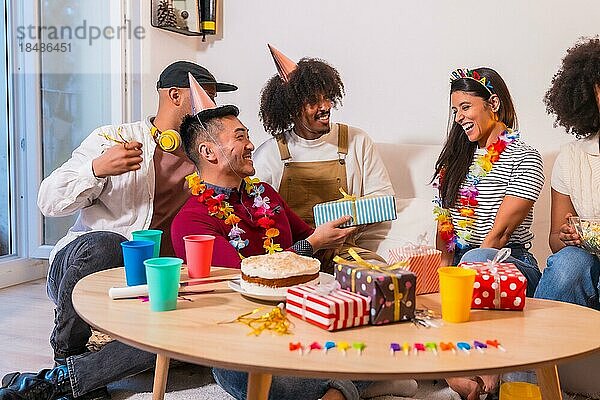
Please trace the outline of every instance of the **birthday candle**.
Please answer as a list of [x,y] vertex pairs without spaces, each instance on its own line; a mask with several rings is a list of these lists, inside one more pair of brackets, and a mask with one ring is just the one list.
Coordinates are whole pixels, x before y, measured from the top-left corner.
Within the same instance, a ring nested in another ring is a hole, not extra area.
[[390,344],[390,354],[393,356],[395,356],[395,352],[401,350],[399,343],[394,342]]
[[454,355],[456,355],[456,348],[453,342],[443,343],[445,342],[440,342],[440,349],[443,351],[451,350]]
[[359,356],[361,356],[363,351],[366,346],[364,342],[354,342],[352,346],[352,347],[356,349]]
[[433,352],[433,353],[436,357],[438,354],[437,347],[436,343],[432,342],[427,342],[426,344],[425,342],[425,347]]
[[289,349],[290,351],[294,351],[298,350],[299,355],[302,355],[302,350],[303,350],[302,346],[300,342],[294,343],[290,342],[289,345]]
[[316,342],[311,343],[309,347],[306,348],[306,354],[308,354],[313,350],[318,350],[322,349],[322,347],[319,343],[315,341]]
[[499,349],[500,350],[504,352],[506,352],[506,349],[498,342],[499,341],[495,339],[493,340],[486,340],[486,344]]
[[470,355],[470,351],[471,347],[469,343],[465,342],[457,342],[457,345],[456,343],[457,348],[465,352],[466,354]]
[[346,351],[351,347],[349,343],[344,341],[337,343],[337,346],[340,351],[341,351],[344,356],[348,355],[347,354]]
[[410,346],[408,343],[409,342],[404,342],[402,348],[403,348],[403,352],[405,356],[409,356]]
[[425,352],[425,345],[424,347],[423,343],[414,343],[413,351],[417,356],[418,354],[418,352],[421,351]]
[[484,353],[485,353],[484,349],[488,347],[487,346],[485,343],[480,342],[476,340],[474,340],[474,346],[479,352]]
[[336,346],[335,342],[331,341],[326,341],[324,345],[324,351],[326,355],[328,351],[328,350],[332,348],[336,347]]

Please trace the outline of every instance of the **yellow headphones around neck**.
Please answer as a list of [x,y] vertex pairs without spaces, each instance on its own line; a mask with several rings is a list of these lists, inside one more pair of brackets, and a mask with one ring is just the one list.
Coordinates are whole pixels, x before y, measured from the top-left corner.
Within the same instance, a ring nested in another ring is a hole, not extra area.
[[150,132],[159,147],[163,150],[167,152],[173,152],[179,148],[181,144],[181,138],[178,132],[170,129],[162,132],[158,130],[159,129],[152,125]]

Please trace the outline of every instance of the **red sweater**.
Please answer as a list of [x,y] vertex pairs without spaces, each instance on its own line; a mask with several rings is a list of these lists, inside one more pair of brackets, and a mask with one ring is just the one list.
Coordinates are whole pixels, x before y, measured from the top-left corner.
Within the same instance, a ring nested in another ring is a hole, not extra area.
[[[216,237],[213,250],[212,266],[240,268],[241,260],[236,250],[229,242],[228,234],[231,229],[231,225],[226,225],[224,220],[209,215],[207,205],[198,201],[198,196],[191,196],[181,209],[172,222],[171,229],[172,244],[177,257],[186,260],[183,237],[187,235],[200,234],[212,235]],[[314,230],[297,215],[292,211],[276,191],[268,184],[261,182],[264,187],[263,198],[267,197],[271,200],[269,204],[272,210],[279,206],[279,212],[272,217],[280,234],[272,240],[284,249],[291,247],[294,243],[311,235]],[[238,226],[246,232],[240,236],[249,240],[249,244],[239,252],[245,257],[266,253],[263,245],[265,234],[265,229],[259,226],[256,222],[260,216],[250,216],[248,212],[253,213],[257,210],[253,206],[254,198],[250,196],[243,190],[241,203],[240,201],[240,194],[237,190],[231,194],[227,200],[234,210],[235,214],[241,219]]]

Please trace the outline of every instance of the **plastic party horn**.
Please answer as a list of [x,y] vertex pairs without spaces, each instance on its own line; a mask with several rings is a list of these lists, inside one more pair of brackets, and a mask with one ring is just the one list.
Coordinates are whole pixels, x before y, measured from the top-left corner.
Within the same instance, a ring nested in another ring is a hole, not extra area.
[[147,230],[140,230],[132,232],[133,240],[148,240],[154,242],[154,249],[153,256],[154,258],[159,257],[160,253],[161,243],[161,239],[163,232],[162,230],[152,229]]
[[[111,287],[108,292],[109,297],[112,299],[119,299],[134,298],[142,296],[148,296],[148,285],[140,285],[124,287]],[[208,293],[209,291],[186,290],[183,288],[190,286],[196,286],[240,279],[238,275],[231,277],[226,277],[210,279],[203,279],[180,281],[180,296],[183,292],[192,293]]]
[[213,248],[215,237],[211,235],[188,235],[183,238],[185,246],[186,260],[189,278],[201,278],[210,276],[210,270],[212,258]]
[[183,261],[182,259],[171,257],[163,257],[161,258],[152,258],[144,261],[147,276],[150,307],[151,311],[168,311],[176,309],[180,276],[180,272]]
[[144,265],[144,261],[153,257],[154,246],[154,242],[145,240],[138,241],[126,241],[121,243],[122,250],[125,269],[126,281],[128,286],[142,285],[147,283],[146,274]]
[[469,321],[470,317],[470,311],[473,293],[473,288],[476,274],[476,270],[456,267],[442,267],[438,269],[442,310],[442,320],[456,323]]

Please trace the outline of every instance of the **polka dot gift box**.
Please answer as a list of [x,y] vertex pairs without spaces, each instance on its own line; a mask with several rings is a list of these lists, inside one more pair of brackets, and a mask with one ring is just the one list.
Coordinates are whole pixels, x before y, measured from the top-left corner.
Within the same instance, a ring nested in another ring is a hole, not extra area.
[[490,263],[483,262],[467,263],[460,263],[460,267],[475,269],[477,273],[474,284],[473,297],[471,308],[476,309],[522,310],[525,305],[525,296],[527,284],[527,280],[514,264],[510,263],[497,263],[490,266]]
[[335,278],[340,284],[342,288],[371,298],[370,317],[370,324],[377,325],[393,322],[410,320],[414,317],[416,278],[415,274],[402,268],[392,266],[367,263],[363,261],[359,263],[337,259],[339,261],[335,267]]

